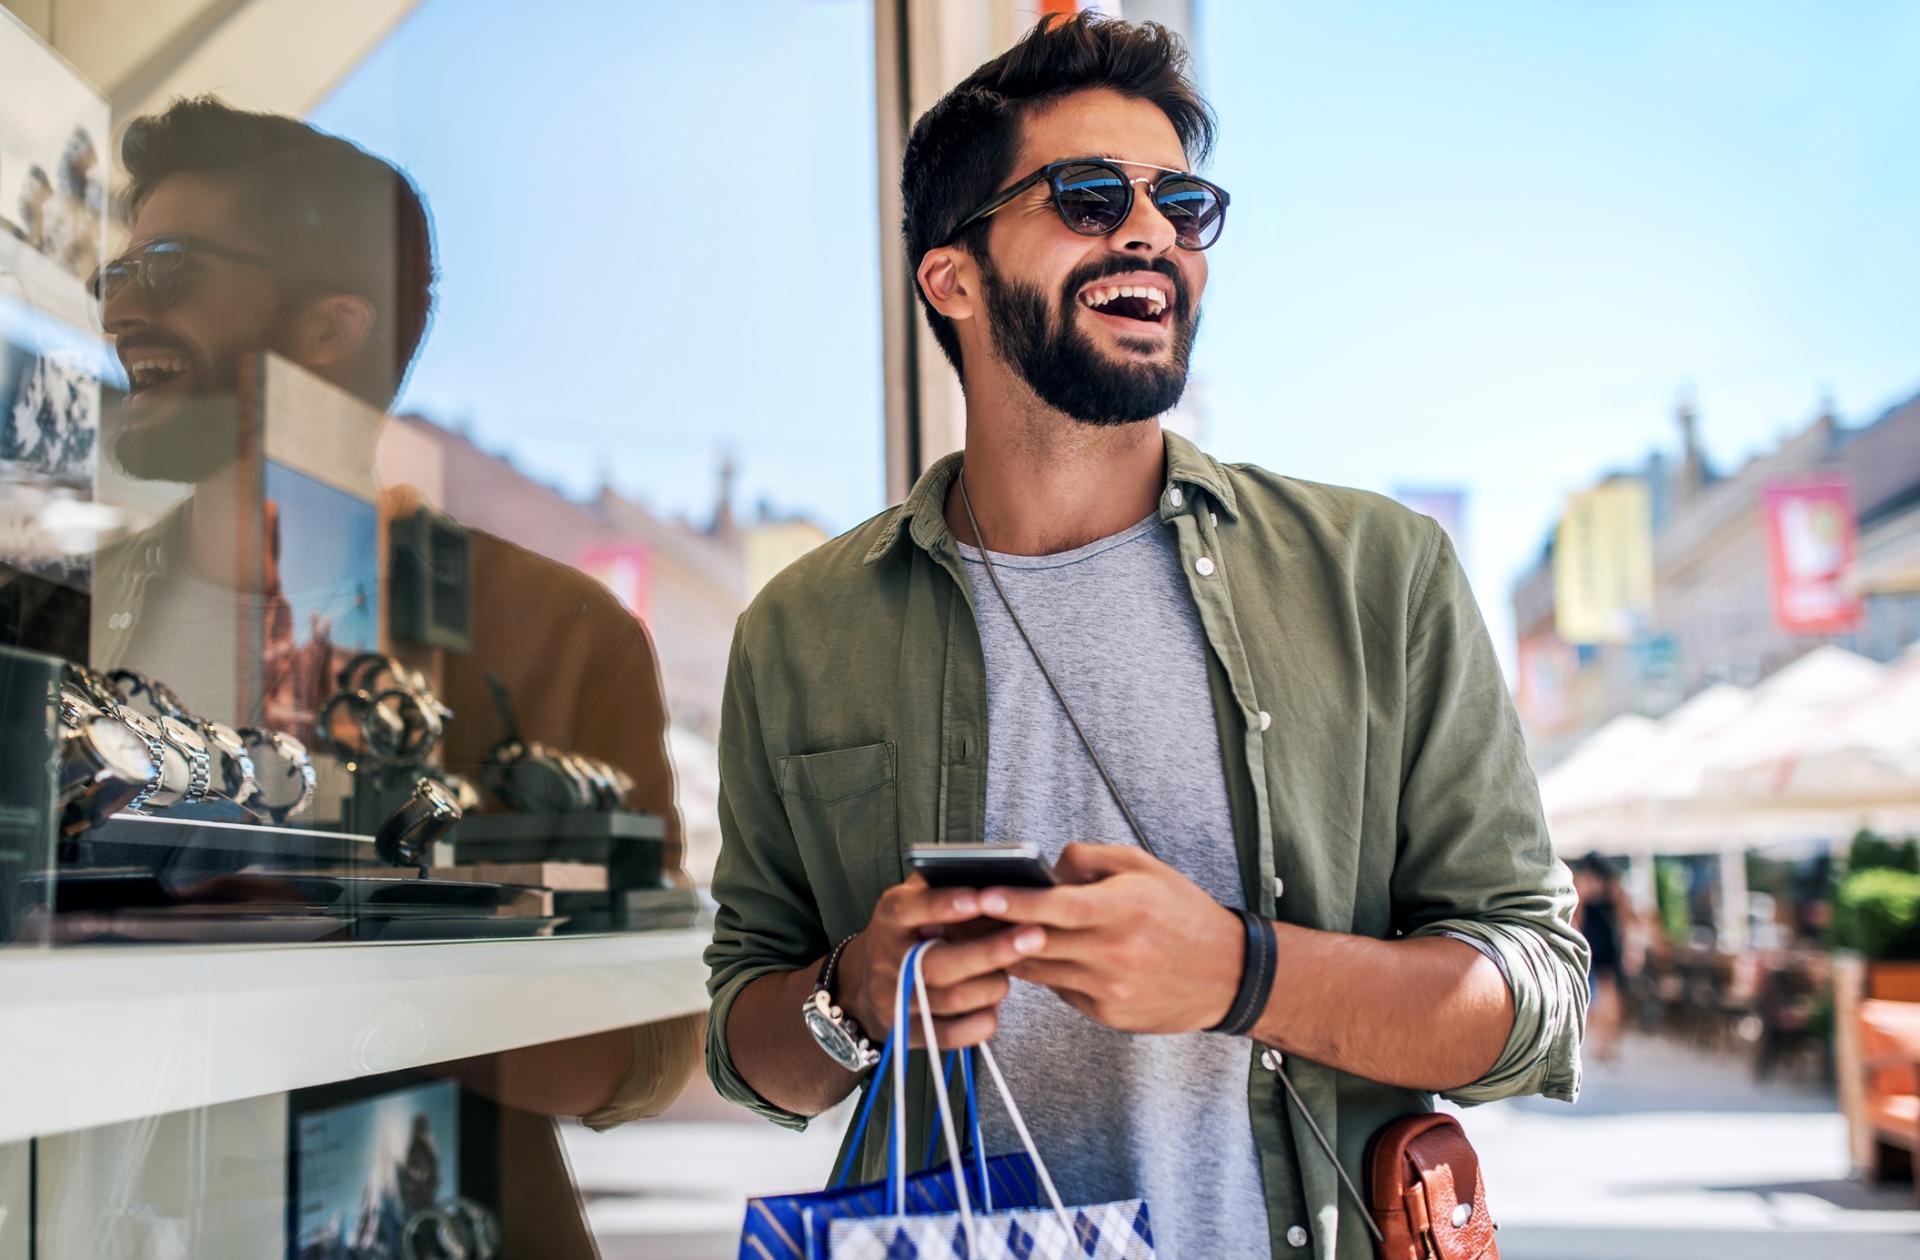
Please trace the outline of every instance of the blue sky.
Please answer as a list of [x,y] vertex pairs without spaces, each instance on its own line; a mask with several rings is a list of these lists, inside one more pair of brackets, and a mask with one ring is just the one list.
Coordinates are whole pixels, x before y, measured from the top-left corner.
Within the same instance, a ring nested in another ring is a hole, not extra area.
[[[1211,449],[1299,476],[1385,490],[1405,481],[1469,491],[1469,565],[1502,651],[1510,651],[1506,593],[1571,491],[1673,439],[1672,406],[1682,387],[1696,394],[1711,455],[1729,465],[1811,418],[1824,392],[1853,423],[1920,389],[1920,3],[1805,2],[1322,4],[1197,0],[1200,72],[1224,124],[1213,172],[1236,198],[1214,269],[1195,369],[1209,391]],[[479,439],[542,475],[584,491],[600,476],[666,509],[705,511],[721,445],[742,459],[742,505],[764,495],[846,528],[882,503],[871,6],[861,0],[749,0],[724,6],[569,3],[564,20],[526,21],[522,7],[489,0],[430,0],[316,112],[316,121],[408,164],[434,204],[445,268],[441,313],[406,401],[444,419],[467,418]]]
[[584,493],[605,473],[619,489],[672,511],[711,511],[719,450],[732,449],[742,466],[737,506],[748,508],[764,494],[843,529],[884,507],[872,5],[854,0],[741,0],[723,5],[574,0],[535,14],[507,0],[428,0],[314,112],[312,120],[406,166],[431,203],[442,264],[439,313],[401,406],[470,425],[477,440],[546,479]]

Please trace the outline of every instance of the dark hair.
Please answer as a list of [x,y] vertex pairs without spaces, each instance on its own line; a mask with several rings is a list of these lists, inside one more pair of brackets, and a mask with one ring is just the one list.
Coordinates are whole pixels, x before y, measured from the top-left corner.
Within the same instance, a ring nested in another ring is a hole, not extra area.
[[[905,239],[910,274],[929,251],[952,242],[961,218],[990,197],[1011,178],[1023,118],[1070,93],[1102,87],[1158,106],[1172,123],[1190,162],[1200,163],[1212,152],[1216,119],[1190,78],[1190,59],[1182,40],[1157,23],[1129,23],[1091,12],[1064,18],[1057,14],[1044,17],[1008,51],[981,66],[918,119],[905,147],[901,185]],[[956,371],[960,370],[960,347],[950,320],[937,312],[915,284],[933,334]],[[990,219],[971,227],[957,240],[972,253],[982,249]]]
[[289,117],[234,109],[213,96],[179,100],[163,113],[135,119],[125,134],[121,157],[132,182],[124,194],[124,210],[130,219],[164,179],[182,173],[232,178],[241,188],[241,211],[290,287],[312,293],[350,293],[369,299],[377,313],[367,355],[368,369],[355,391],[383,408],[393,402],[422,340],[431,314],[435,276],[431,225],[425,203],[410,179],[393,165],[344,140]]

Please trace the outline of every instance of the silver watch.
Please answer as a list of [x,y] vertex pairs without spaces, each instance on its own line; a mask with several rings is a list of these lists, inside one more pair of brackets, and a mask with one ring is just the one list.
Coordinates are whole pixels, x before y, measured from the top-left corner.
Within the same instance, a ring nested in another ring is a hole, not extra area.
[[876,1065],[881,1057],[863,1034],[854,1020],[832,1001],[831,988],[834,969],[843,950],[853,937],[841,941],[826,958],[812,992],[803,1005],[803,1018],[809,1032],[825,1052],[837,1063],[850,1072],[862,1073]]
[[237,732],[245,744],[254,767],[256,782],[255,808],[266,813],[274,824],[284,825],[290,818],[305,811],[315,796],[317,780],[311,757],[303,744],[286,733],[266,728],[246,728]]

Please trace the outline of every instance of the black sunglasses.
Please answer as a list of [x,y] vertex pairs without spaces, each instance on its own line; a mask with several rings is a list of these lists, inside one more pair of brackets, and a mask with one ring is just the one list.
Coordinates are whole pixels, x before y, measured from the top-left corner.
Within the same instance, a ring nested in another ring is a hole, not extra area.
[[[1094,237],[1115,232],[1132,213],[1135,183],[1147,183],[1150,201],[1175,227],[1177,245],[1188,250],[1205,250],[1219,239],[1230,198],[1224,189],[1191,173],[1140,162],[1121,163],[1099,158],[1078,158],[1049,163],[998,194],[965,217],[949,237],[948,244],[975,223],[991,216],[1036,183],[1047,181],[1053,205],[1071,231]],[[1129,178],[1120,166],[1145,167],[1162,173],[1152,180]]]
[[153,237],[99,268],[89,282],[89,290],[103,303],[123,291],[128,283],[138,283],[146,305],[155,310],[167,308],[180,299],[188,278],[199,270],[197,259],[212,257],[264,268],[273,268],[274,262],[262,255],[223,246],[198,237],[183,235],[166,235]]

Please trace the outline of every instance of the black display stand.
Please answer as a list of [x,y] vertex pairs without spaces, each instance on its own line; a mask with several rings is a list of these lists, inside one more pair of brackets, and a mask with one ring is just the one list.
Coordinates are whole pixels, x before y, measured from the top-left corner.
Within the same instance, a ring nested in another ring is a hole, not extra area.
[[618,812],[547,815],[504,814],[471,816],[457,823],[451,835],[456,863],[581,862],[608,868],[610,891],[660,887],[664,876],[665,827],[662,819],[654,815],[622,811]]

